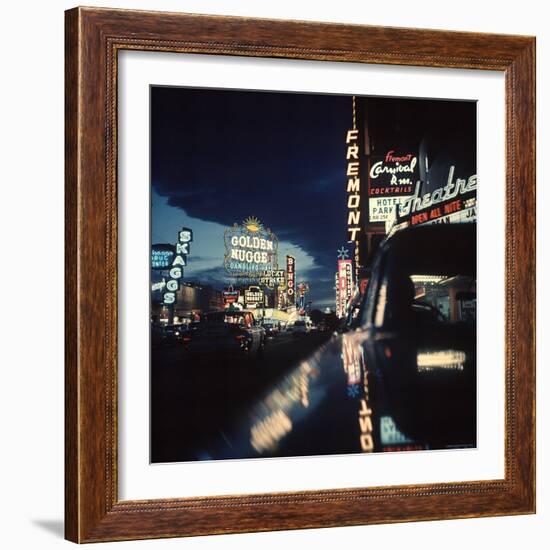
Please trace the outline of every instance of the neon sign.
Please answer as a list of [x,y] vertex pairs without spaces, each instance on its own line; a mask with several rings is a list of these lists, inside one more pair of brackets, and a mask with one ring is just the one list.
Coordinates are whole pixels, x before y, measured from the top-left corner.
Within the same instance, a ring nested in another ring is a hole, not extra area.
[[277,237],[268,229],[264,228],[263,224],[255,217],[249,217],[243,221],[241,225],[236,224],[225,231],[224,239],[226,252],[224,258],[224,266],[227,273],[234,277],[260,278],[262,273],[269,270],[277,270],[278,256],[277,257],[278,242]]
[[383,157],[373,157],[373,163],[369,171],[369,183],[368,187],[369,203],[369,223],[386,223],[395,216],[395,208],[412,195],[414,184],[419,180],[418,163],[417,156],[410,152],[397,154],[394,150],[390,150]]
[[[190,243],[193,239],[193,233],[191,229],[187,228],[182,228],[178,233],[178,241],[174,247],[172,247],[174,251],[170,263],[164,268],[168,270],[169,277],[165,282],[165,291],[163,294],[163,303],[166,305],[173,305],[176,301],[177,292],[179,289],[179,282],[184,273],[183,267],[187,265],[187,257],[190,252]],[[168,247],[172,245],[161,245],[160,246]]]
[[264,292],[257,286],[251,286],[245,290],[244,294],[244,298],[246,306],[252,308],[260,307],[263,305],[264,297]]
[[342,246],[341,248],[337,250],[338,255],[338,259],[348,259],[349,257],[349,251]]
[[225,307],[229,307],[230,305],[235,303],[238,302],[240,296],[240,292],[238,290],[234,290],[233,286],[230,286],[228,289],[223,291],[222,295],[224,302]]
[[361,212],[360,206],[361,198],[360,190],[359,163],[358,129],[353,129],[347,131],[346,139],[347,149],[346,160],[348,161],[346,173],[348,178],[346,190],[347,192],[347,200],[348,216],[347,220],[348,242],[353,242],[357,240],[357,236],[360,232]]
[[295,304],[295,257],[288,255],[286,256],[287,276],[287,295],[289,304]]
[[153,244],[151,248],[151,265],[152,269],[158,270],[163,269],[168,269],[171,265],[176,252],[174,246],[170,244]]
[[[474,195],[477,188],[477,175],[472,175],[466,180],[457,178],[453,183],[454,166],[451,166],[447,182],[445,186],[420,196],[420,183],[417,183],[414,194],[403,201],[397,208],[397,216],[398,220],[407,216],[412,216],[417,212],[429,209],[438,204],[450,202],[454,199],[467,198],[463,195],[470,196]],[[448,214],[453,213],[449,210]]]
[[278,270],[267,270],[263,272],[259,280],[260,284],[264,285],[270,288],[274,288],[276,286],[284,286],[286,281],[285,272],[282,268]]
[[163,277],[162,281],[157,282],[152,284],[151,286],[151,290],[154,291],[159,291],[165,288],[166,286],[166,282],[164,278]]
[[347,305],[353,293],[353,283],[352,260],[344,260],[340,259],[338,262],[338,277],[339,291],[340,313],[340,317],[344,316]]
[[343,316],[342,307],[342,302],[340,292],[340,288],[339,273],[338,270],[335,274],[335,296],[336,314],[339,319]]
[[391,150],[380,160],[373,163],[369,172],[370,179],[369,184],[369,196],[376,195],[399,194],[411,194],[413,184],[418,180],[417,157],[410,153],[399,155],[394,155],[395,151]]

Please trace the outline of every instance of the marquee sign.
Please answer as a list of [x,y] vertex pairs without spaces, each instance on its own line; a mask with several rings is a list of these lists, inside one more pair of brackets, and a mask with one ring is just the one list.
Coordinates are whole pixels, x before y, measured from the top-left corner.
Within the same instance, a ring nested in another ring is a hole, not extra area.
[[278,269],[278,240],[274,233],[269,229],[264,228],[263,224],[255,217],[248,217],[240,225],[236,224],[225,231],[224,238],[225,247],[224,266],[226,271],[230,276],[259,279],[265,271]]
[[472,197],[467,199],[459,198],[438,205],[424,212],[413,215],[410,219],[410,225],[430,224],[441,223],[466,223],[475,221],[477,216],[476,198]]
[[[471,175],[468,180],[458,178],[453,183],[454,166],[451,166],[447,183],[444,187],[439,188],[430,193],[420,195],[420,187],[419,182],[416,186],[414,194],[398,205],[396,212],[397,223],[408,220],[412,226],[429,222],[445,216],[455,215],[469,208],[475,207],[475,202],[477,187],[477,175]],[[470,211],[469,217],[475,216],[475,211]]]

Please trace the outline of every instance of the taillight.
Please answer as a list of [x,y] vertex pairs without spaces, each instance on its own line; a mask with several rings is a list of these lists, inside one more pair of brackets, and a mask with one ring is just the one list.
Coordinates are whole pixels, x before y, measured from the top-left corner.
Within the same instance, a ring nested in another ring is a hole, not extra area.
[[240,335],[236,335],[235,338],[236,341],[241,342],[245,339],[245,335],[239,334]]
[[183,342],[186,343],[187,343],[191,341],[191,337],[189,336],[184,336],[182,339]]

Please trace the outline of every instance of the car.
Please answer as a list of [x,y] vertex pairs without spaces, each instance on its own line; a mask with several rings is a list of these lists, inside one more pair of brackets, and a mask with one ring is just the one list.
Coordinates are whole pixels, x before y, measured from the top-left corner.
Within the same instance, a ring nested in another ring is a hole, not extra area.
[[475,324],[476,294],[476,228],[474,223],[458,224],[436,224],[406,229],[396,233],[382,244],[373,263],[372,274],[360,311],[356,316],[358,322],[355,326],[362,326],[371,330],[404,329],[415,332],[423,332],[427,326],[434,327],[450,324]]
[[321,321],[317,326],[318,333],[319,332],[327,332],[329,329],[327,324],[325,321]]
[[280,326],[278,322],[270,319],[268,320],[263,319],[261,326],[264,328],[267,337],[275,337],[280,331]]
[[158,345],[165,346],[174,345],[180,343],[182,336],[186,329],[185,325],[160,325],[156,324],[152,326],[152,341]]
[[245,310],[236,310],[234,311],[215,311],[202,314],[200,321],[193,326],[182,338],[183,347],[188,354],[203,355],[209,355],[217,354],[225,356],[249,357],[262,355],[266,341],[266,330],[255,320],[253,312]]
[[302,320],[298,320],[294,322],[294,323],[291,330],[293,335],[307,334],[311,331],[311,327],[312,325],[310,321]]
[[386,404],[397,427],[412,440],[428,442],[434,449],[453,444],[475,443],[476,417],[476,225],[471,223],[458,224],[436,224],[410,228],[397,232],[382,244],[373,263],[372,273],[354,330],[366,331],[367,337],[362,345],[367,362],[378,370],[386,396]]

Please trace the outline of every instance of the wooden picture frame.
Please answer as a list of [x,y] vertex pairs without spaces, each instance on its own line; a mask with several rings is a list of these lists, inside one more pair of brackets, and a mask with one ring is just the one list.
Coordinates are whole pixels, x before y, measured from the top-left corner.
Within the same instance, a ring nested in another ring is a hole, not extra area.
[[[86,8],[76,8],[66,12],[66,270],[66,384],[65,405],[66,459],[65,538],[75,543],[351,525],[535,513],[535,41],[533,37],[227,17]],[[125,49],[210,54],[435,67],[447,67],[499,71],[505,74],[506,98],[506,331],[505,370],[506,390],[505,433],[505,478],[495,480],[265,494],[136,501],[120,501],[117,494],[117,67],[117,53]]]

